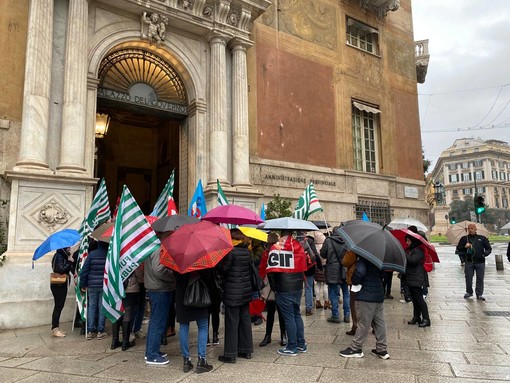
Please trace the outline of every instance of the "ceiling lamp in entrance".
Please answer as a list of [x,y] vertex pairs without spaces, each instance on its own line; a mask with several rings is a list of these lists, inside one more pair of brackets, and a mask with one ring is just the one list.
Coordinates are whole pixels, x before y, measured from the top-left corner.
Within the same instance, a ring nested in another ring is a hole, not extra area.
[[104,138],[104,137],[107,133],[110,120],[110,117],[107,113],[103,114],[97,113],[96,115],[95,136],[97,138]]

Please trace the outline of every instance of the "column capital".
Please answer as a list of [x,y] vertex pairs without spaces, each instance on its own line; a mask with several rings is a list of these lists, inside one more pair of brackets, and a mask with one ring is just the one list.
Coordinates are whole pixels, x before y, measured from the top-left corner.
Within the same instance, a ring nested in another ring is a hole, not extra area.
[[237,50],[246,50],[253,46],[254,43],[252,41],[238,37],[234,37],[233,39],[229,41],[228,45],[232,51]]
[[215,43],[220,43],[226,46],[227,42],[231,40],[233,36],[231,35],[215,29],[216,30],[211,30],[207,36],[207,39],[211,45]]

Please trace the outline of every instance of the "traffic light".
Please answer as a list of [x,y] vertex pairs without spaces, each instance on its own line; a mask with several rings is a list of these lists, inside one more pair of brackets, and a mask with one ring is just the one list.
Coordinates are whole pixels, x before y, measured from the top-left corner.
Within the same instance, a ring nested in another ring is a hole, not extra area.
[[451,224],[455,224],[456,222],[456,221],[455,217],[451,216],[450,217],[450,222]]
[[476,196],[474,201],[475,213],[479,215],[480,214],[482,214],[485,210],[485,206],[484,197],[481,195],[477,195],[479,196]]

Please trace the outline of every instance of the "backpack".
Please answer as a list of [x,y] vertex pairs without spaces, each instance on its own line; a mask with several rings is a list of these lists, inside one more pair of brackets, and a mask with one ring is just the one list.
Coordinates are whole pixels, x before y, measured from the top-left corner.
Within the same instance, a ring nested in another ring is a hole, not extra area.
[[433,269],[433,262],[431,257],[427,249],[423,247],[424,254],[423,263],[423,267],[426,272],[431,272]]
[[313,251],[308,242],[307,237],[305,237],[299,241],[305,252],[307,268],[307,270],[309,270],[316,266],[316,255]]

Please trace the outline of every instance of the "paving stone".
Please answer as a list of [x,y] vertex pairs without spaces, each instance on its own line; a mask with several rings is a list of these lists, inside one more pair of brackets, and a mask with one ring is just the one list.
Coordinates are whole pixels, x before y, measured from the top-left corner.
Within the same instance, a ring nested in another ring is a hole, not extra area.
[[326,368],[322,374],[319,381],[324,383],[329,382],[335,383],[342,382],[360,382],[361,380],[365,382],[390,383],[416,383],[414,374],[408,373],[401,373],[403,372],[388,374],[369,371],[363,371],[362,379],[360,379],[360,372],[356,370],[341,370],[329,368]]
[[452,368],[454,372],[456,377],[473,378],[482,379],[486,380],[495,379],[499,380],[510,381],[510,366],[498,366],[490,365],[490,369],[485,365],[466,365],[452,364]]
[[18,382],[22,379],[27,377],[31,375],[37,374],[37,372],[35,371],[31,371],[19,369],[3,367],[0,367],[0,382],[5,383]]

